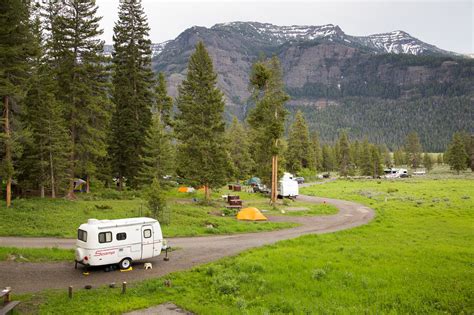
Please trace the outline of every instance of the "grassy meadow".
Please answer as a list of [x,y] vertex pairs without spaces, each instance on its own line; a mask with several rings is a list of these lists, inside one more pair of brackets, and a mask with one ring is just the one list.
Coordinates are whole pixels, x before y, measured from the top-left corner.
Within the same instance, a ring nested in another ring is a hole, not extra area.
[[[144,200],[140,198],[139,192],[134,194],[127,192],[121,194],[115,191],[106,191],[97,194],[85,195],[79,195],[79,199],[75,201],[70,201],[63,199],[56,200],[35,198],[19,199],[15,200],[11,208],[0,207],[0,236],[50,237],[75,238],[79,225],[86,222],[88,218],[107,219],[115,219],[151,215]],[[167,192],[169,212],[164,216],[170,222],[162,224],[164,237],[191,236],[217,234],[226,234],[250,232],[258,232],[297,226],[293,223],[275,222],[252,222],[238,221],[232,216],[223,216],[224,203],[218,192],[213,193],[213,202],[209,205],[202,203],[203,196],[202,192],[190,193],[178,193],[176,188]],[[266,198],[258,194],[242,192],[238,193],[244,201],[244,206],[259,206],[277,213],[279,209],[271,209]],[[317,213],[317,208],[313,207],[309,210]],[[230,192],[222,189],[221,194],[226,194]],[[298,202],[290,204],[292,206],[300,206]],[[328,212],[323,206],[321,214]],[[286,206],[281,204],[280,208],[284,210]]]
[[[376,210],[376,218],[367,225],[331,234],[305,236],[252,250],[183,272],[173,273],[163,278],[151,279],[131,285],[125,297],[120,294],[120,289],[103,288],[95,290],[77,292],[73,300],[69,300],[66,292],[51,291],[24,297],[23,310],[33,310],[42,313],[88,313],[93,303],[95,313],[118,313],[171,301],[188,310],[200,314],[263,314],[276,313],[309,314],[313,313],[332,314],[388,313],[455,314],[474,314],[474,236],[473,232],[474,212],[474,179],[458,179],[436,180],[424,178],[413,178],[405,180],[342,180],[303,189],[303,193],[360,202]],[[171,287],[164,286],[165,278],[170,280]]]

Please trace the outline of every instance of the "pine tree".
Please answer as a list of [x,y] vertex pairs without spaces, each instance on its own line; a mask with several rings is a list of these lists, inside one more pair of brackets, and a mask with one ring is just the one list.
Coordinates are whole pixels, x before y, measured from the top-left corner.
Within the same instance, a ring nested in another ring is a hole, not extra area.
[[443,153],[438,153],[437,156],[437,164],[440,165],[444,164],[444,162]]
[[[154,77],[151,66],[151,42],[148,38],[149,29],[144,11],[140,0],[121,1],[119,8],[119,18],[115,25],[113,38],[114,44],[113,62],[112,97],[115,108],[112,117],[110,146],[109,151],[113,173],[119,181],[119,189],[122,189],[124,180],[132,187],[136,187],[139,181],[137,177],[141,168],[141,160],[136,157],[142,155],[145,144],[145,137],[151,123],[151,107],[154,102]],[[161,103],[157,103],[157,110],[166,110]]]
[[371,144],[370,146],[371,162],[372,165],[370,174],[373,178],[377,178],[383,175],[383,169],[382,164],[383,162],[381,153],[379,149],[376,145]]
[[417,133],[415,132],[410,132],[407,137],[406,140],[406,144],[405,149],[406,147],[407,160],[410,166],[414,169],[418,168],[421,163],[422,159],[422,147]]
[[330,172],[330,171],[334,170],[334,163],[335,165],[334,156],[331,147],[328,145],[323,145],[322,150],[322,170],[326,172]]
[[247,177],[249,177],[254,166],[254,162],[252,158],[249,136],[244,127],[234,115],[231,125],[226,131],[226,142],[228,145],[228,150],[232,166],[232,172],[231,177],[238,181]]
[[140,157],[142,161],[142,167],[139,174],[140,183],[145,184],[150,184],[155,179],[162,182],[165,175],[174,175],[175,165],[175,150],[171,142],[171,136],[165,129],[164,122],[162,122],[161,115],[157,113],[152,116],[152,122],[146,135],[145,142],[145,146],[143,149],[143,155]]
[[226,183],[229,164],[225,141],[225,126],[223,118],[224,108],[223,94],[217,87],[217,76],[214,71],[212,61],[203,43],[199,42],[194,53],[190,57],[186,79],[180,84],[177,104],[179,112],[176,117],[175,126],[178,142],[178,174],[198,185],[204,186],[206,194],[206,201],[210,198],[209,188],[216,188]]
[[313,149],[314,162],[314,166],[313,168],[318,171],[322,171],[322,162],[323,158],[322,155],[322,151],[318,133],[314,132],[311,137],[311,145]]
[[369,143],[367,137],[362,143],[361,150],[361,154],[360,158],[361,170],[360,168],[361,175],[367,176],[371,176],[373,173],[373,155],[371,150],[371,146]]
[[52,198],[55,198],[58,192],[64,192],[67,188],[68,153],[70,149],[65,119],[62,106],[55,98],[56,83],[52,79],[52,74],[46,62],[43,46],[41,26],[38,15],[33,22],[33,41],[31,45],[34,49],[35,55],[32,61],[32,71],[28,86],[28,90],[25,100],[25,109],[23,117],[26,126],[31,133],[31,141],[25,147],[25,154],[22,160],[20,181],[27,180],[40,190],[41,196],[45,197],[45,188],[49,188]]
[[356,168],[360,170],[361,164],[360,165],[361,147],[360,142],[357,140],[355,140],[351,145],[351,157],[354,164]]
[[424,153],[423,156],[423,165],[427,172],[431,171],[433,167],[433,163],[432,159],[429,154],[430,153]]
[[286,153],[287,167],[290,172],[297,173],[303,169],[306,168],[314,169],[314,152],[311,146],[308,127],[302,112],[298,111],[296,115],[295,120],[291,128],[288,143],[288,149]]
[[158,77],[157,84],[155,90],[156,95],[156,99],[155,108],[152,109],[152,112],[159,112],[161,119],[165,125],[165,127],[172,127],[173,125],[171,114],[172,114],[173,104],[173,99],[168,95],[167,90],[165,77],[163,72],[159,72]]
[[16,0],[1,0],[0,5],[0,95],[2,101],[2,110],[3,114],[2,127],[2,131],[0,136],[1,144],[1,176],[6,179],[6,206],[10,208],[11,200],[11,186],[15,170],[14,161],[16,156],[21,155],[21,145],[17,140],[19,139],[18,134],[20,127],[14,108],[18,108],[19,103],[24,94],[24,85],[29,72],[29,59],[32,54],[30,46],[31,40],[31,34],[29,28],[29,7],[26,1]]
[[392,159],[390,153],[390,152],[385,144],[380,147],[380,150],[382,154],[383,160],[383,164],[388,168],[392,167]]
[[347,132],[343,131],[340,135],[338,143],[339,145],[339,158],[338,163],[339,171],[339,175],[345,177],[352,173],[353,171],[350,148],[350,144],[348,139]]
[[280,64],[278,57],[274,57],[268,60],[258,61],[253,65],[250,77],[250,84],[253,89],[253,94],[256,105],[249,114],[248,119],[249,124],[253,131],[253,140],[255,147],[254,159],[256,163],[257,175],[261,178],[264,183],[271,183],[272,188],[271,203],[276,202],[277,192],[276,182],[279,177],[279,165],[278,160],[281,155],[281,147],[280,143],[283,135],[285,119],[287,115],[284,105],[289,98],[284,89],[283,77]]
[[452,140],[447,153],[447,162],[450,166],[452,170],[455,170],[458,174],[467,168],[466,163],[467,155],[462,137],[460,133],[455,133]]
[[403,152],[403,148],[398,148],[394,153],[394,162],[395,166],[399,166],[406,165],[406,155],[404,151]]
[[97,6],[94,0],[73,0],[64,2],[49,1],[45,8],[43,15],[46,21],[46,27],[48,38],[46,47],[50,65],[58,86],[55,93],[56,99],[61,102],[63,108],[71,143],[69,155],[69,187],[68,198],[74,198],[74,176],[80,176],[86,179],[88,192],[91,175],[92,177],[96,171],[98,161],[106,156],[106,134],[109,123],[110,104],[108,100],[109,90],[108,84],[109,76],[102,54],[104,43],[98,37],[104,32],[98,27],[101,18],[97,16]]

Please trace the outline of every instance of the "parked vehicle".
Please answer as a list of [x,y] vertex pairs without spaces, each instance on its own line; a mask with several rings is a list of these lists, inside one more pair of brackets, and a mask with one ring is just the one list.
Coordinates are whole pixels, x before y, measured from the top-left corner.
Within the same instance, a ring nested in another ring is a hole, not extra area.
[[385,178],[404,178],[409,177],[407,169],[389,168],[391,169],[385,169],[384,172],[385,174]]
[[303,184],[305,180],[304,177],[297,177],[293,179],[296,180],[298,184]]
[[131,265],[133,261],[148,259],[160,255],[161,251],[168,249],[166,242],[163,238],[161,228],[159,222],[155,219],[144,217],[135,218],[112,220],[105,220],[89,219],[87,223],[80,225],[78,232],[78,238],[76,242],[75,262],[86,266],[98,266],[102,265],[119,264],[120,269],[128,269]]
[[278,192],[280,197],[295,198],[298,196],[299,192],[298,182],[295,179],[292,174],[288,173],[284,173],[283,177],[280,179],[279,184]]

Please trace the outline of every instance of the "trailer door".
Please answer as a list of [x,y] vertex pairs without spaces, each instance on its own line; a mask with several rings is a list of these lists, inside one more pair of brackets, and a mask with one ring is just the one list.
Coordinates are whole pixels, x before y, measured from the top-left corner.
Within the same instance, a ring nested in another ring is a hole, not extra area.
[[146,225],[142,226],[142,254],[141,259],[145,259],[153,257],[154,249],[154,244],[153,229],[152,225]]

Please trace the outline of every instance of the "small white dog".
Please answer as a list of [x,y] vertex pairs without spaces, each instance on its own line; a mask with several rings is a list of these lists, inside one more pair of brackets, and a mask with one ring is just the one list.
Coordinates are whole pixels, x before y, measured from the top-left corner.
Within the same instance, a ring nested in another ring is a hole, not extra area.
[[144,266],[145,270],[152,269],[152,263],[145,263]]

